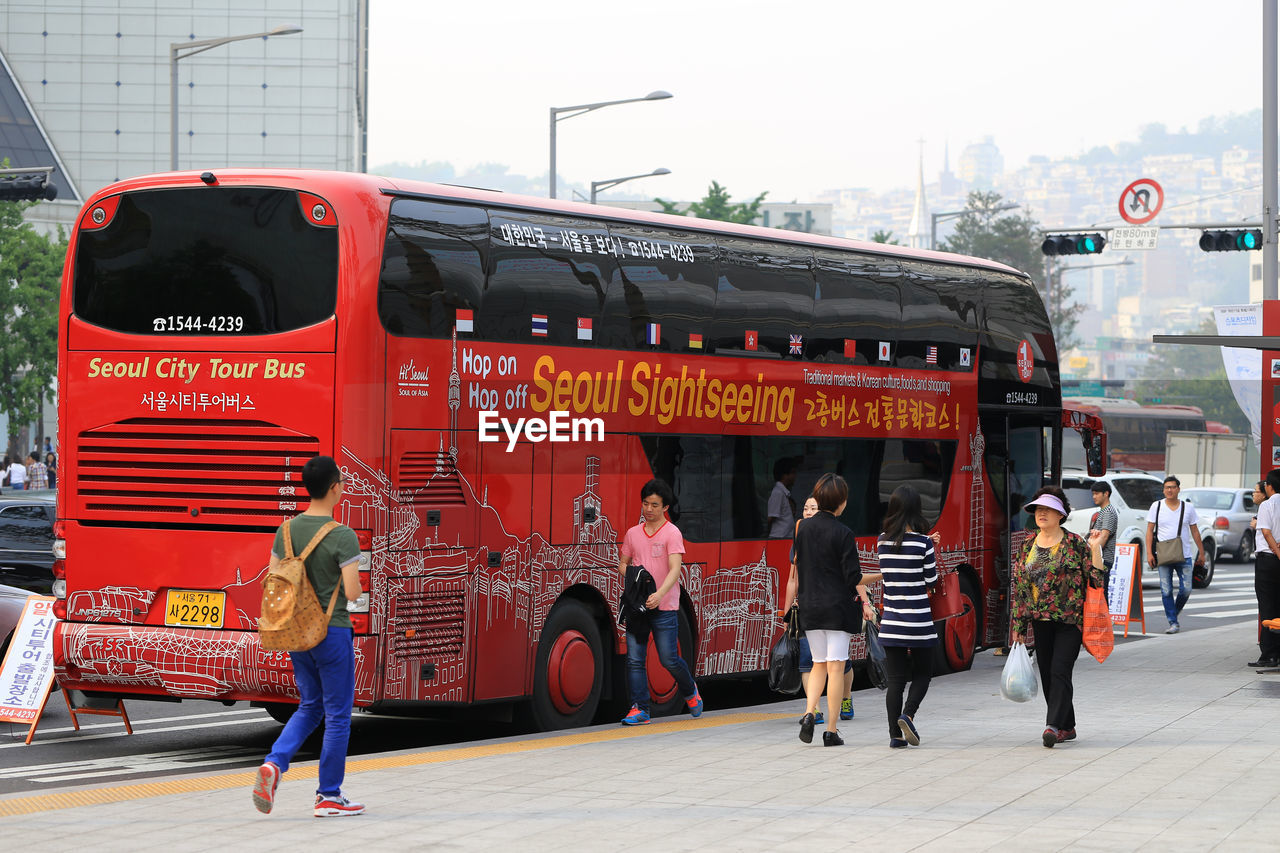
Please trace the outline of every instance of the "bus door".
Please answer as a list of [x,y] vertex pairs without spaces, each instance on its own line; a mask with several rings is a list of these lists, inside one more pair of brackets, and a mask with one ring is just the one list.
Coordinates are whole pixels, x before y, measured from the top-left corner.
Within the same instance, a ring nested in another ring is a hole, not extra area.
[[[1013,561],[1026,537],[1034,533],[1034,521],[1022,510],[1034,493],[1049,480],[1052,472],[1055,438],[1054,423],[1050,417],[1028,414],[995,414],[982,416],[982,427],[985,441],[984,456],[992,493],[997,505],[988,515],[988,523],[998,524],[999,540],[993,562],[997,582],[989,595],[984,642],[991,645],[1006,645],[1009,641],[1009,615]],[[989,600],[998,594],[1004,601]]]
[[472,672],[472,702],[521,696],[527,692],[530,644],[537,628],[530,623],[538,585],[535,564],[546,557],[547,543],[541,535],[549,526],[550,502],[546,496],[551,468],[551,445],[523,439],[511,444],[504,436],[502,441],[479,443],[481,498],[478,534],[479,554],[467,578],[471,596],[468,609],[468,666]]

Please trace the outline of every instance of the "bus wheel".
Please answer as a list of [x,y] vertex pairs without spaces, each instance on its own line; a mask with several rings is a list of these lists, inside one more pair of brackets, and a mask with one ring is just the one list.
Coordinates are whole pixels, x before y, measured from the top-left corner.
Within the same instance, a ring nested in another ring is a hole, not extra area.
[[[646,662],[651,704],[651,715],[655,717],[675,714],[684,708],[684,702],[674,678],[659,661],[658,653],[650,636],[646,656]],[[684,610],[678,611],[678,648],[680,656],[685,662],[691,673],[696,673],[693,637],[691,626]]]
[[973,663],[977,638],[979,634],[981,619],[980,599],[973,583],[966,574],[959,577],[963,610],[960,614],[944,621],[943,632],[943,645],[948,667],[954,672],[969,670]]
[[604,670],[604,651],[599,629],[588,608],[575,600],[564,600],[554,607],[544,627],[538,647],[533,694],[531,704],[534,721],[541,730],[554,730],[587,725],[592,721],[600,700]]
[[282,724],[286,724],[298,707],[296,703],[267,703],[263,707],[272,719]]

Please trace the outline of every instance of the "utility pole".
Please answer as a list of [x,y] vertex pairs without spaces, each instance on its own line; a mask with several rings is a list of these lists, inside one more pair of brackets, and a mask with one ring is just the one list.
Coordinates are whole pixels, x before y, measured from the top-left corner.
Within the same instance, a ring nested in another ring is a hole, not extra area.
[[1262,216],[1263,228],[1263,300],[1274,300],[1278,298],[1277,272],[1277,218],[1278,196],[1277,149],[1277,0],[1264,0],[1263,7],[1263,165],[1264,191]]

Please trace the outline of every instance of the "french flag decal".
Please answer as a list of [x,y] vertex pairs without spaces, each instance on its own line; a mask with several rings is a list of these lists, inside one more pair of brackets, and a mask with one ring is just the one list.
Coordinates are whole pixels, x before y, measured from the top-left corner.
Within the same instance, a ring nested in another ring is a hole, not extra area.
[[655,346],[660,344],[660,324],[656,323],[648,323],[646,330],[646,344]]
[[535,315],[532,315],[532,334],[535,336],[547,336],[548,332],[548,319],[546,315]]

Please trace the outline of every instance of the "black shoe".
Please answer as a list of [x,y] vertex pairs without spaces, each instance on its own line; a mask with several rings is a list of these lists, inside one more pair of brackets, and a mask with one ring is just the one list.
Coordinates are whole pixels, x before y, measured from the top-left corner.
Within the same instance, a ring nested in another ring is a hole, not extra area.
[[1255,668],[1267,668],[1280,666],[1280,659],[1274,658],[1260,658],[1259,660],[1249,663],[1248,666]]
[[814,733],[815,722],[813,714],[805,714],[801,721],[800,728],[799,737],[802,742],[807,744],[812,742]]
[[845,745],[843,739],[839,736],[838,732],[824,731],[823,734],[823,743],[824,747]]

